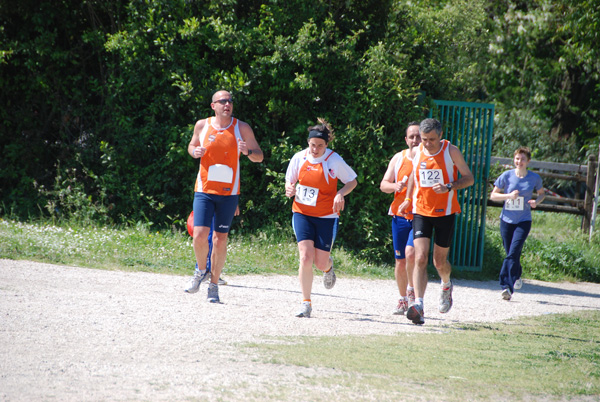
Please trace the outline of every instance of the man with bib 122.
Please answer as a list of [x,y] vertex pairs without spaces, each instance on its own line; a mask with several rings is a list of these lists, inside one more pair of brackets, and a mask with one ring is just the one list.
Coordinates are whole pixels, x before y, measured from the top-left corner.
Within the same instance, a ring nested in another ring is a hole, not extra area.
[[196,122],[193,135],[188,147],[188,153],[195,159],[200,158],[200,166],[196,181],[193,208],[194,216],[193,243],[197,266],[205,268],[209,249],[208,238],[214,218],[214,226],[211,271],[197,269],[185,290],[188,294],[197,292],[201,282],[209,278],[211,282],[208,289],[208,302],[219,303],[218,282],[226,258],[228,234],[237,207],[240,190],[240,167],[239,158],[241,154],[245,155],[253,162],[262,162],[263,154],[251,128],[248,124],[233,117],[233,100],[229,91],[221,90],[213,94],[211,107],[216,115]]
[[474,182],[474,178],[460,150],[448,141],[442,139],[442,125],[438,120],[430,118],[422,121],[419,127],[421,142],[413,159],[413,172],[408,181],[407,198],[399,208],[402,212],[409,207],[412,199],[414,245],[415,253],[414,281],[416,301],[409,308],[405,316],[414,323],[420,325],[424,323],[424,309],[423,302],[428,279],[427,268],[431,238],[434,237],[433,262],[442,282],[438,309],[440,313],[447,313],[453,305],[452,297],[451,266],[448,260],[449,247],[453,236],[456,214],[461,213],[456,191],[471,186]]

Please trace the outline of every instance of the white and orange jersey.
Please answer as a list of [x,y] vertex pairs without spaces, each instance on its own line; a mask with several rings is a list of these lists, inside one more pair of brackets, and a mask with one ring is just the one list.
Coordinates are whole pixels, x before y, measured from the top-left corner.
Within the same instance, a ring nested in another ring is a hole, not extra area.
[[206,148],[206,153],[202,156],[195,186],[194,191],[218,195],[239,195],[240,191],[240,167],[239,158],[238,141],[242,139],[237,118],[233,118],[229,126],[223,129],[216,129],[212,124],[212,117],[209,117],[199,135],[199,141],[201,146]]
[[458,179],[458,170],[452,160],[450,153],[450,142],[446,140],[442,140],[440,150],[434,155],[429,155],[422,145],[424,144],[419,145],[417,152],[413,160],[413,176],[414,180],[413,203],[413,213],[431,217],[445,216],[461,212],[457,198],[457,194],[454,189],[449,192],[438,194],[432,188],[434,184],[438,183],[445,184],[453,182]]
[[314,159],[306,149],[295,154],[291,160],[286,173],[286,181],[296,185],[296,195],[292,207],[292,211],[309,216],[326,218],[339,217],[338,213],[333,212],[334,199],[338,190],[338,178],[343,184],[355,179],[357,175],[338,154],[328,148],[321,157]]
[[[401,152],[394,166],[395,178],[396,183],[404,181],[405,183],[413,170],[413,163],[410,157],[410,149],[406,149]],[[389,215],[394,215],[403,217],[408,220],[413,220],[413,213],[409,211],[405,213],[398,211],[399,206],[403,203],[406,198],[407,187],[405,187],[399,192],[395,192],[393,201],[388,212]]]

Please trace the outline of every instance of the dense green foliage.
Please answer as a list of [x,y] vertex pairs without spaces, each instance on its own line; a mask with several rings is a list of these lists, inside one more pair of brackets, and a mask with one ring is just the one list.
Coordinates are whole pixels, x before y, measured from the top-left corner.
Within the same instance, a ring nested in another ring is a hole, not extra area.
[[392,196],[380,193],[378,186],[390,157],[404,146],[405,123],[425,117],[431,99],[481,100],[497,104],[496,154],[509,154],[517,143],[533,146],[536,158],[579,160],[598,137],[599,84],[598,39],[600,12],[594,2],[540,1],[399,1],[293,0],[283,1],[97,0],[40,2],[7,0],[0,3],[0,175],[0,214],[23,217],[43,215],[104,223],[152,223],[162,227],[180,224],[191,208],[196,163],[185,152],[196,120],[210,115],[209,100],[215,90],[224,88],[235,94],[235,115],[252,126],[265,153],[265,162],[255,165],[243,159],[240,231],[254,231],[275,225],[288,226],[291,202],[283,196],[283,177],[289,158],[306,144],[306,128],[322,115],[338,130],[333,146],[359,174],[359,186],[348,198],[340,244],[376,260],[383,259],[391,242],[387,209]]

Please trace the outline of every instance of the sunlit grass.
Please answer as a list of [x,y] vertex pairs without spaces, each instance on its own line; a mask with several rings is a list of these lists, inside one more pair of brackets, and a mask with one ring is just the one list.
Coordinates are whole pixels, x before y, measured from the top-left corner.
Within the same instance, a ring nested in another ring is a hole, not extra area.
[[[115,227],[90,225],[70,221],[55,223],[48,221],[21,222],[0,217],[0,258],[21,259],[105,269],[137,270],[160,273],[187,275],[193,271],[195,261],[191,239],[183,227],[178,230],[152,230],[149,225],[140,224],[132,226]],[[524,249],[522,259],[524,278],[555,281],[566,280],[583,280],[600,281],[600,236],[596,235],[591,243],[579,228],[581,218],[570,215],[535,211],[532,230]],[[299,253],[290,227],[274,227],[268,230],[251,234],[231,233],[224,275],[265,274],[297,275]],[[499,208],[489,208],[486,229],[486,245],[483,272],[467,273],[453,272],[453,276],[474,279],[496,280],[505,254],[499,232]],[[391,249],[389,264],[377,264],[357,257],[354,253],[335,244],[332,253],[338,274],[349,276],[386,279],[393,279],[393,262]],[[432,267],[429,272],[434,275],[435,271]]]
[[393,395],[400,389],[404,389],[404,399],[416,391],[427,400],[461,401],[466,400],[535,400],[541,396],[568,397],[600,395],[600,311],[582,311],[572,314],[522,318],[505,323],[458,325],[450,326],[440,332],[415,334],[405,333],[392,336],[364,336],[284,338],[284,342],[275,342],[251,344],[249,348],[260,350],[269,362],[278,364],[326,368],[337,374],[317,380],[315,387],[337,385],[341,387],[337,392],[341,396],[354,391],[357,382],[368,392],[380,392],[384,401],[388,392]]

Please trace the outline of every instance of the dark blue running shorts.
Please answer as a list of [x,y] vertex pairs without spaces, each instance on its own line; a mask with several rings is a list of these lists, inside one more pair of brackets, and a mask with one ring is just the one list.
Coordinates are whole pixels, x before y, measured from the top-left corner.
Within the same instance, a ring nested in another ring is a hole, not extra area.
[[292,226],[298,242],[305,240],[313,240],[315,248],[328,252],[330,252],[334,242],[337,233],[338,223],[338,218],[322,218],[309,216],[298,213],[294,213],[292,219]]
[[238,204],[239,196],[235,195],[225,196],[196,192],[194,196],[193,210],[194,212],[194,226],[200,226],[211,227],[214,218],[214,231],[221,233],[228,233]]
[[393,245],[395,257],[397,259],[405,259],[405,247],[408,246],[414,247],[413,239],[412,222],[402,217],[398,216],[393,216],[392,223],[392,227]]

